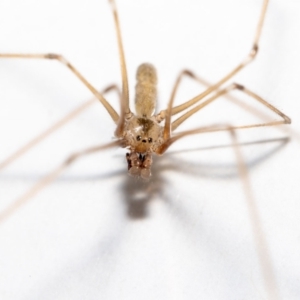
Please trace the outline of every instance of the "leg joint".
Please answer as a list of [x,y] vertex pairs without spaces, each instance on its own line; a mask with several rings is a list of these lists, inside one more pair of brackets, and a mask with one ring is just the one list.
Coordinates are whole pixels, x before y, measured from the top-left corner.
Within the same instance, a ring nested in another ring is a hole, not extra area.
[[59,60],[63,57],[61,55],[52,53],[49,53],[45,55],[45,58],[50,59],[55,59]]

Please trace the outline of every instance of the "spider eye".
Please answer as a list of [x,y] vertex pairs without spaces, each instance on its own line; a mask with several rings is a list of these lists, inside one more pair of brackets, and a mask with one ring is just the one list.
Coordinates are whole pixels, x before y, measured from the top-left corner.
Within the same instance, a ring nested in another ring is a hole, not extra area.
[[136,137],[137,141],[140,141],[141,140],[141,136],[139,135],[137,136]]
[[148,142],[151,143],[152,143],[153,139],[150,137],[149,139],[148,137]]

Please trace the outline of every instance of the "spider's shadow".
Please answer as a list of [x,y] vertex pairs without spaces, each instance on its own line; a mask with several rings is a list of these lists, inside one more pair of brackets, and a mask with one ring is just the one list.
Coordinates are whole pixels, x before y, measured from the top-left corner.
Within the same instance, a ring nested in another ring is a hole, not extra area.
[[[124,197],[123,201],[127,208],[127,214],[130,219],[139,219],[147,217],[148,203],[158,198],[170,204],[172,201],[168,193],[168,181],[164,175],[165,171],[172,171],[179,172],[185,175],[215,179],[232,179],[240,177],[236,163],[223,164],[219,163],[213,165],[195,161],[191,162],[185,159],[179,158],[177,154],[181,153],[198,152],[207,150],[209,151],[222,148],[232,148],[232,145],[221,145],[217,146],[201,148],[191,150],[173,151],[166,153],[163,157],[155,159],[152,169],[152,175],[151,180],[147,182],[127,176],[120,188],[121,193]],[[262,140],[245,143],[240,143],[239,146],[247,147],[247,146],[263,144],[269,144],[272,146],[266,151],[262,151],[255,157],[245,162],[249,170],[262,163],[277,153],[289,142],[289,138],[283,138]]]
[[[123,198],[121,199],[126,208],[129,219],[142,219],[148,216],[148,203],[156,199],[162,200],[172,206],[172,199],[169,192],[172,188],[168,188],[169,183],[166,174],[172,172],[179,172],[184,175],[193,176],[200,178],[217,179],[224,179],[239,178],[236,162],[224,164],[220,163],[208,163],[198,160],[198,152],[215,150],[223,148],[232,148],[232,145],[217,145],[219,146],[204,147],[191,150],[171,151],[158,158],[155,156],[152,168],[152,178],[147,182],[124,175],[124,169],[109,173],[92,175],[67,175],[58,179],[58,181],[90,181],[107,180],[118,177],[122,177],[122,183],[119,188],[120,194]],[[266,144],[270,146],[267,151],[260,151],[256,157],[245,161],[249,171],[278,152],[289,142],[289,138],[281,138],[256,141],[245,143],[240,143],[241,148],[253,145]],[[30,175],[27,174],[25,179],[36,180],[42,175]],[[0,180],[11,179],[11,176],[3,175]],[[197,154],[196,159],[192,157],[192,151]],[[16,178],[21,176],[15,174],[12,177]],[[184,158],[180,157],[180,154],[184,154]]]

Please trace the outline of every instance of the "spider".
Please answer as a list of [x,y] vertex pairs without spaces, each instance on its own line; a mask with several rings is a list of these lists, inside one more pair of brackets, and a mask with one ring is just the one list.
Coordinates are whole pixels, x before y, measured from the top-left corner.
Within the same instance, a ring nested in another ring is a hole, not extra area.
[[[173,143],[187,136],[206,132],[225,131],[232,133],[234,140],[234,131],[239,129],[290,123],[290,119],[260,97],[240,84],[233,84],[223,87],[225,83],[246,66],[256,57],[258,49],[260,36],[267,7],[269,1],[264,1],[262,11],[252,48],[247,56],[238,66],[216,83],[208,87],[207,90],[182,104],[174,107],[174,99],[179,85],[184,77],[189,77],[196,80],[200,79],[187,69],[179,74],[172,92],[167,108],[157,113],[155,112],[157,96],[156,91],[157,77],[155,67],[148,63],[142,65],[138,68],[137,75],[135,106],[136,114],[130,109],[126,67],[117,11],[114,1],[110,1],[115,21],[121,62],[122,84],[120,112],[116,112],[104,97],[106,92],[117,88],[113,85],[100,93],[86,80],[72,64],[62,56],[57,54],[26,55],[18,54],[2,54],[1,58],[25,58],[55,60],[63,64],[86,85],[104,106],[116,125],[115,135],[116,141],[79,152],[72,155],[57,169],[43,180],[21,199],[30,199],[34,194],[57,177],[65,168],[84,155],[117,146],[124,147],[127,151],[126,156],[128,175],[145,180],[149,180],[151,176],[152,154],[163,155]],[[228,124],[198,128],[176,134],[176,129],[187,119],[206,106],[233,90],[237,90],[248,95],[279,115],[283,120],[265,123],[235,127]],[[42,135],[9,159],[2,166],[6,165],[18,157],[47,135]],[[173,122],[171,118],[180,113],[184,114]],[[62,120],[66,122],[69,118]]]
[[[104,93],[112,89],[117,89],[115,85],[110,87],[100,94],[63,55],[50,53],[46,54],[0,54],[0,58],[14,58],[55,60],[66,66],[97,98],[107,111],[117,126],[115,132],[116,141],[108,144],[91,148],[72,155],[54,172],[57,176],[61,171],[80,157],[87,154],[116,146],[120,146],[127,149],[126,157],[129,175],[147,180],[151,177],[152,154],[163,155],[173,143],[189,135],[198,134],[207,132],[226,131],[235,132],[233,130],[265,126],[271,126],[291,123],[290,118],[256,94],[240,84],[233,83],[223,88],[222,85],[249,64],[256,57],[259,46],[259,41],[268,4],[268,0],[263,1],[263,5],[252,48],[244,60],[218,82],[208,87],[205,91],[180,105],[174,107],[173,104],[177,89],[183,77],[187,76],[197,81],[203,81],[188,70],[183,70],[179,75],[175,83],[167,108],[154,115],[157,99],[157,76],[155,67],[148,63],[143,63],[138,67],[136,77],[135,113],[129,108],[129,97],[127,73],[117,9],[114,0],[109,1],[113,13],[117,36],[122,78],[122,88],[120,100],[120,113],[118,114],[105,98]],[[240,126],[220,125],[198,128],[178,133],[173,133],[184,121],[203,108],[233,90],[238,90],[248,95],[280,116],[283,120]],[[12,155],[0,165],[0,169],[6,166],[54,130],[51,128]],[[71,114],[52,128],[57,128],[75,115]],[[185,113],[171,123],[171,117],[181,112]],[[49,178],[54,179],[53,174],[44,180],[49,182]],[[76,114],[84,109],[87,105],[77,110]]]

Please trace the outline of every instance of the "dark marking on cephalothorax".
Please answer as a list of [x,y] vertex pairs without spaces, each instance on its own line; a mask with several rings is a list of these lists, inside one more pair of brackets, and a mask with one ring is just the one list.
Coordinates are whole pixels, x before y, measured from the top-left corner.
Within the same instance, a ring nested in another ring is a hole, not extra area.
[[147,118],[138,118],[138,124],[142,127],[142,131],[143,130],[145,134],[147,134],[149,130],[153,127],[154,123],[153,121]]

